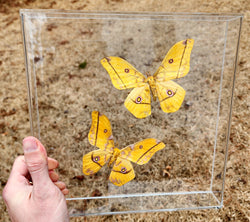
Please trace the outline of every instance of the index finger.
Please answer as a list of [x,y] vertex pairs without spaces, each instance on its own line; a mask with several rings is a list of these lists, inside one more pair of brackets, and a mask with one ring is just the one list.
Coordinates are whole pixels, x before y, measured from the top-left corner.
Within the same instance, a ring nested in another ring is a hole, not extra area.
[[59,165],[58,161],[52,158],[48,157],[48,170],[52,170],[57,168]]

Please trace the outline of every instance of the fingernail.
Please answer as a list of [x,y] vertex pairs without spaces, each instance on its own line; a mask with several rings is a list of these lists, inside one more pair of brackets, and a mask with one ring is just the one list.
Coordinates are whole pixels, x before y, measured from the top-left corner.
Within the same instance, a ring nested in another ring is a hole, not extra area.
[[36,150],[37,150],[38,147],[36,142],[35,139],[29,138],[25,138],[23,141],[23,148],[25,153],[32,152]]

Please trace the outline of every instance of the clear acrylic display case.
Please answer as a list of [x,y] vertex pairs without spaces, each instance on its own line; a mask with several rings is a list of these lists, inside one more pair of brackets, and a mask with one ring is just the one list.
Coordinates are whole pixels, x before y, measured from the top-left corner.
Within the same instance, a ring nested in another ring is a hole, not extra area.
[[[71,216],[116,214],[123,213],[148,212],[217,208],[222,207],[232,108],[232,103],[241,26],[243,16],[239,14],[178,14],[156,13],[120,13],[43,10],[20,10],[21,22],[23,34],[31,134],[39,138],[46,147],[49,156],[57,159],[60,163],[59,171],[60,179],[66,182],[70,192],[67,202]],[[164,113],[161,109],[158,101],[152,103],[152,114],[144,119],[136,119],[123,105],[125,99],[130,90],[117,90],[112,84],[108,74],[99,61],[106,56],[121,56],[143,73],[154,73],[173,44],[188,38],[194,39],[194,45],[191,55],[189,73],[184,77],[176,80],[186,91],[185,99],[180,109],[173,113]],[[148,163],[141,166],[133,164],[136,176],[134,180],[120,187],[115,187],[108,179],[111,169],[105,165],[96,175],[88,176],[82,174],[82,156],[96,148],[88,142],[88,134],[91,124],[91,113],[94,109],[106,115],[110,120],[116,145],[121,149],[142,139],[153,137],[162,141],[167,145],[164,149],[156,153]]]

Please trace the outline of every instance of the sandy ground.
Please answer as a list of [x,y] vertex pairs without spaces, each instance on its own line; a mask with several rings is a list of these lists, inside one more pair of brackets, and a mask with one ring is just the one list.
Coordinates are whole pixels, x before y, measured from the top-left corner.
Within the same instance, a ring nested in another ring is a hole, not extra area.
[[[111,216],[76,218],[72,218],[71,221],[208,221],[249,221],[250,217],[249,188],[249,148],[249,97],[245,96],[249,93],[249,48],[248,40],[249,32],[249,13],[250,7],[247,1],[225,1],[204,3],[200,1],[191,1],[187,2],[177,1],[124,1],[120,0],[114,1],[96,1],[72,1],[68,2],[56,1],[48,1],[44,3],[37,1],[23,1],[0,2],[0,25],[1,29],[0,56],[0,75],[1,81],[0,96],[1,100],[0,111],[1,140],[0,141],[0,172],[1,191],[6,183],[13,161],[17,156],[22,154],[21,142],[24,137],[30,134],[25,73],[21,32],[20,28],[19,9],[24,8],[58,9],[116,11],[194,12],[221,13],[244,13],[244,19],[242,31],[235,90],[235,96],[231,129],[230,146],[228,158],[224,202],[224,208],[217,210],[203,210],[142,214],[130,214]],[[202,178],[201,182],[191,181],[201,189],[207,184],[206,157],[211,156],[209,151],[202,152],[198,150],[188,157],[177,155],[183,152],[179,147],[188,144],[180,140],[177,147],[175,138],[176,132],[181,137],[188,135],[186,131],[178,132],[174,130],[169,131],[168,125],[175,125],[175,118],[184,119],[185,115],[180,111],[166,122],[157,126],[167,134],[168,138],[161,137],[157,130],[147,130],[150,125],[156,126],[163,114],[160,109],[153,108],[152,120],[148,119],[140,121],[135,125],[134,120],[125,109],[121,110],[123,115],[119,115],[119,109],[127,92],[120,92],[114,89],[110,83],[107,74],[103,72],[102,78],[106,79],[107,84],[100,90],[94,103],[89,103],[93,98],[89,96],[97,91],[96,85],[103,84],[99,76],[89,74],[88,67],[94,67],[98,72],[99,60],[90,56],[89,61],[94,61],[81,71],[81,75],[88,77],[89,81],[86,88],[82,89],[79,83],[80,76],[73,72],[68,75],[68,70],[55,72],[61,77],[44,79],[41,85],[41,92],[45,92],[44,99],[39,105],[40,109],[40,117],[44,124],[41,127],[43,142],[49,147],[48,153],[63,163],[60,167],[59,172],[62,178],[72,190],[71,196],[83,195],[94,192],[91,188],[93,182],[98,189],[94,195],[103,194],[108,191],[102,182],[104,177],[108,177],[108,171],[103,170],[94,177],[84,177],[83,181],[73,177],[81,174],[81,162],[78,161],[83,154],[93,149],[88,143],[86,136],[91,122],[90,114],[93,109],[105,110],[104,112],[110,119],[115,137],[119,146],[131,144],[143,138],[137,132],[148,137],[152,135],[171,145],[153,158],[144,168],[135,166],[135,171],[140,172],[134,181],[147,181],[147,172],[151,172],[159,183],[166,180],[166,175],[162,176],[163,169],[167,166],[172,166],[171,173],[171,179],[186,178],[186,183],[190,182],[187,178]],[[62,95],[63,87],[62,82],[69,81],[73,89],[77,89],[77,95],[83,95],[88,99],[75,102],[77,98],[72,97],[74,91]],[[49,93],[46,94],[46,81],[50,82],[58,96],[56,104],[50,97]],[[0,221],[10,221],[1,197],[1,210]],[[90,54],[101,58],[107,55],[97,54],[102,45],[91,46]],[[59,110],[64,110],[63,114],[54,122],[48,118],[48,113],[54,114]],[[75,120],[70,111],[82,106],[82,110],[78,115],[83,116]],[[62,142],[62,138],[57,138],[57,134],[62,135],[72,133],[73,137]],[[75,107],[62,107],[62,100],[75,105]],[[67,48],[68,42],[60,41],[61,46],[71,50],[73,46]],[[156,55],[157,65],[161,61],[163,52]],[[83,152],[78,152],[79,146],[73,144],[89,147]],[[77,67],[77,61],[68,59],[67,63]],[[186,118],[186,128],[193,124],[190,118]],[[174,167],[176,157],[184,164],[175,164],[180,167]],[[144,56],[149,52],[143,50],[136,53]],[[124,51],[123,57],[135,59]],[[86,124],[79,130],[76,126],[84,122]],[[58,67],[52,67],[56,70],[65,60],[59,60]],[[93,36],[91,32],[87,33],[83,29],[82,34]],[[80,52],[77,46],[73,48],[76,54]],[[167,156],[167,161],[161,161],[161,156]],[[218,81],[214,80],[210,84],[214,83],[215,91]],[[109,103],[102,102],[102,98],[108,98]],[[52,26],[46,28],[53,31],[57,27]],[[194,154],[198,156],[198,161],[193,161]],[[71,161],[64,161],[67,156],[71,156]],[[187,86],[186,90],[192,95],[192,90]],[[117,100],[111,99],[118,95],[122,98]],[[74,133],[66,130],[75,127]],[[163,191],[172,190],[170,185],[164,190]],[[203,141],[210,140],[209,134]],[[53,35],[55,40],[61,37]],[[144,64],[138,64],[138,70]],[[67,151],[66,147],[71,147],[71,151]],[[89,50],[83,47],[80,51]],[[48,62],[54,59],[50,56]],[[196,146],[208,145],[203,143]],[[157,102],[152,105],[157,107]],[[97,83],[91,85],[91,81]],[[112,90],[112,94],[108,93]]]

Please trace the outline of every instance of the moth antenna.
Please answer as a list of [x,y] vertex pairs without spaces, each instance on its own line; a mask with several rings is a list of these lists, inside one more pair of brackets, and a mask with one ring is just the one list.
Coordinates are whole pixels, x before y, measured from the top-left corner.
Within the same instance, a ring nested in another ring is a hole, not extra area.
[[147,77],[150,77],[151,76],[149,72],[148,71],[145,73]]

